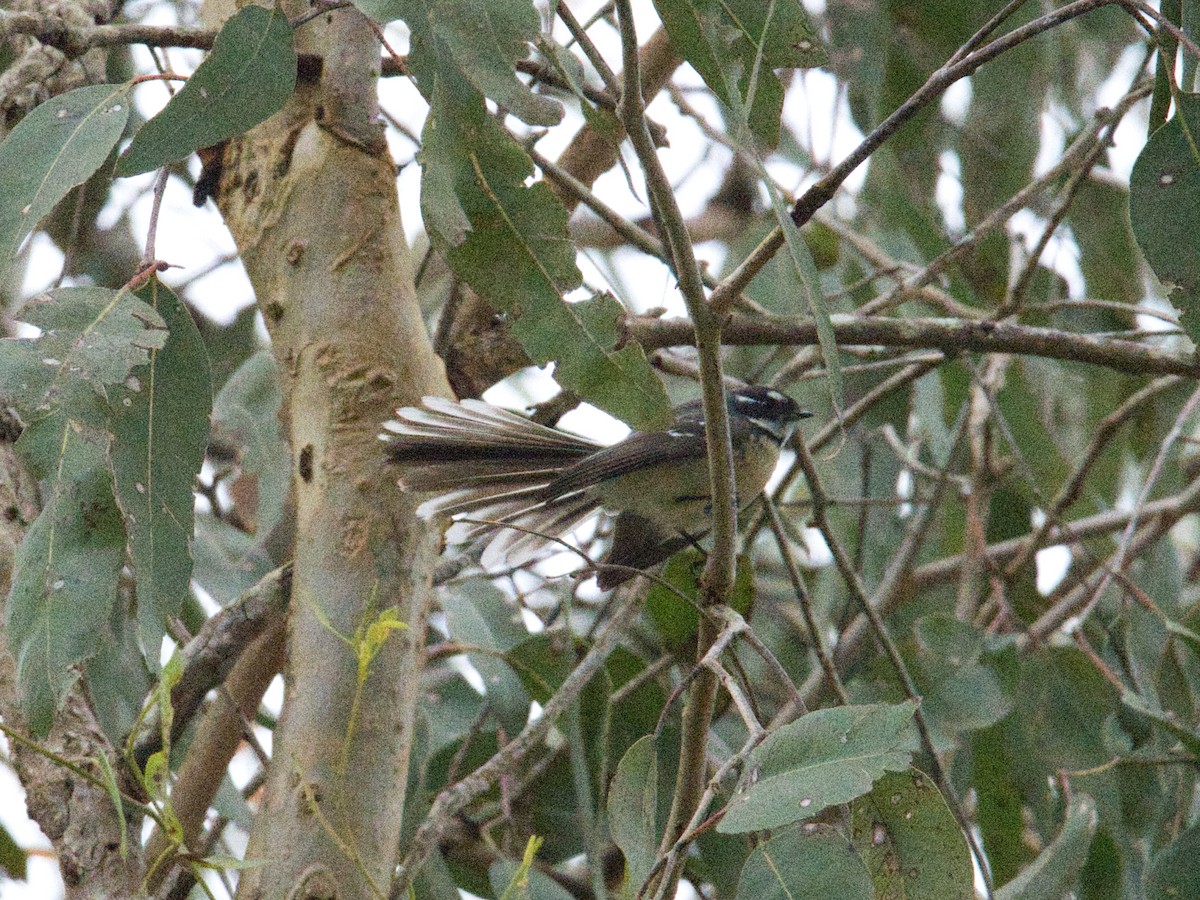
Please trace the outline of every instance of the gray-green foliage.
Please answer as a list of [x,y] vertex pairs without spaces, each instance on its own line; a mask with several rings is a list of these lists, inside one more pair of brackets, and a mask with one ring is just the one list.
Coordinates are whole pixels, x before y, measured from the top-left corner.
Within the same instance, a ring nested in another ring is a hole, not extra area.
[[[817,414],[803,425],[828,509],[794,466],[776,498],[815,633],[773,537],[751,509],[721,655],[704,663],[720,677],[698,786],[712,793],[680,858],[684,876],[714,898],[971,897],[974,876],[960,816],[968,819],[999,898],[1170,898],[1196,895],[1196,763],[1200,755],[1200,606],[1195,589],[1195,358],[1200,152],[1194,60],[1188,42],[1160,34],[1161,67],[1127,11],[1114,2],[1052,26],[988,59],[950,104],[931,98],[808,223],[785,229],[733,308],[723,362],[729,377],[778,383]],[[84,675],[99,719],[118,741],[139,715],[168,621],[199,630],[205,617],[191,586],[226,606],[287,559],[293,459],[281,433],[286,373],[259,344],[252,312],[228,326],[193,320],[184,302],[153,280],[141,291],[72,287],[33,297],[11,317],[33,329],[0,342],[0,405],[20,422],[19,453],[39,484],[41,507],[14,556],[5,623],[24,710],[37,736],[51,728],[62,696]],[[574,41],[544,28],[556,3],[360,0],[353,4],[410,44],[402,61],[429,109],[419,136],[422,224],[436,271],[481,295],[527,355],[576,395],[644,430],[669,422],[669,401],[695,397],[694,385],[653,371],[657,323],[627,319],[642,286],[623,269],[632,250],[610,234],[590,246],[528,151],[565,146],[571,127],[591,128],[606,149],[619,142],[617,98]],[[1052,4],[1025,3],[971,44],[1001,2],[830,0],[811,18],[798,0],[655,0],[672,51],[694,68],[650,108],[661,160],[701,142],[701,167],[723,166],[720,192],[685,203],[693,233],[714,239],[710,281],[734,275],[839,155],[804,133],[815,117],[868,135],[944,66],[1035,24]],[[599,889],[630,898],[660,870],[680,760],[680,726],[698,670],[700,552],[689,548],[657,573],[642,613],[553,728],[444,828],[439,852],[421,870],[415,896],[562,897]],[[293,95],[297,63],[292,26],[279,10],[250,5],[231,18],[187,85],[149,123],[130,116],[131,81],[79,88],[37,106],[0,141],[0,279],[19,268],[21,248],[39,226],[62,246],[77,238],[84,277],[103,271],[97,198],[80,205],[80,229],[63,227],[73,186],[152,170],[264,122]],[[513,743],[607,629],[612,607],[570,578],[518,571],[492,581],[467,564],[445,576],[412,749],[406,847],[439,796]],[[1143,355],[1144,372],[1079,362],[1055,340],[1064,336]],[[905,343],[837,344],[837,327],[899,318],[913,326]],[[664,236],[627,143],[620,162],[645,231]],[[586,25],[619,78],[618,29],[607,6]],[[1036,550],[1070,548],[1062,585],[1047,588]],[[1108,147],[1120,119],[1119,152],[1148,136],[1126,184]],[[1161,3],[1187,36],[1200,24],[1200,2]],[[860,589],[887,625],[890,647],[858,617]],[[1022,338],[1002,353],[979,352],[980,341],[1004,327]],[[251,811],[227,782],[216,804],[245,822]],[[694,361],[689,347],[666,346],[665,369],[687,373]],[[922,340],[921,324],[953,325],[956,346]],[[24,858],[0,833],[0,869],[19,874]],[[1146,332],[1147,298],[1166,316],[1167,335]],[[611,295],[586,283],[583,272],[613,273]],[[544,837],[534,868],[520,863],[531,836]],[[771,340],[784,327],[805,333],[805,347]],[[440,304],[431,275],[420,287],[428,310]],[[204,501],[196,514],[193,485],[205,459]],[[817,653],[827,651],[842,683],[830,684]],[[153,757],[162,786],[178,758]],[[818,102],[827,83],[845,107]],[[829,564],[831,543],[853,571]],[[693,173],[670,170],[682,193]]]

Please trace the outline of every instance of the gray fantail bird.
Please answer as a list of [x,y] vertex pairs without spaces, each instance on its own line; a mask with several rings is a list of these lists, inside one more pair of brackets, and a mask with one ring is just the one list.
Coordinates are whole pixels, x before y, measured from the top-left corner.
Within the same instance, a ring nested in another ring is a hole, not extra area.
[[[524,559],[549,539],[567,535],[600,508],[616,516],[611,546],[597,574],[599,586],[606,591],[684,547],[709,530],[711,514],[710,489],[703,410],[699,400],[675,408],[676,423],[665,431],[635,432],[609,447],[476,400],[457,402],[427,396],[420,407],[399,408],[396,419],[384,423],[388,457],[401,468],[400,483],[410,490],[436,494],[417,509],[422,517],[445,515],[476,520],[466,537],[496,531],[483,554],[484,566]],[[743,508],[759,496],[774,470],[782,446],[799,420],[811,415],[780,391],[764,386],[746,386],[727,393],[738,505]]]

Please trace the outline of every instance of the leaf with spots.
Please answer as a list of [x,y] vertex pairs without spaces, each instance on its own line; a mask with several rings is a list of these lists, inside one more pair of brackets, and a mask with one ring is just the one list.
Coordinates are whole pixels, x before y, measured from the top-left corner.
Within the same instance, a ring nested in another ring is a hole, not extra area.
[[799,0],[777,0],[769,3],[762,0],[654,0],[664,26],[679,52],[698,72],[712,91],[738,116],[744,116],[751,131],[764,148],[774,148],[779,142],[784,90],[773,70],[823,65],[828,57]]
[[0,224],[0,283],[4,282],[14,257],[25,238],[71,189],[85,181],[103,165],[125,129],[130,110],[129,85],[102,84],[79,88],[59,95],[38,106],[28,113],[0,145]]
[[1194,225],[1195,211],[1200,205],[1200,94],[1181,94],[1176,100],[1178,107],[1176,114],[1150,136],[1136,162],[1130,176],[1129,206],[1130,220],[1134,235],[1148,263],[1160,280],[1179,289],[1173,298],[1183,311],[1181,322],[1194,341],[1200,342],[1200,245]]
[[7,609],[7,638],[17,663],[17,681],[25,714],[35,735],[46,735],[61,699],[78,676],[77,665],[93,656],[117,597],[118,576],[124,557],[125,535],[113,495],[111,479],[104,467],[104,447],[88,439],[62,411],[37,423],[44,432],[58,435],[57,459],[47,483],[45,508],[29,529],[15,556],[12,587]]
[[776,828],[809,818],[830,805],[846,803],[870,790],[872,783],[887,772],[907,769],[917,742],[911,722],[916,707],[911,701],[896,705],[872,704],[816,710],[774,731],[751,754],[737,792],[717,830],[734,833]]
[[199,331],[183,304],[155,278],[140,293],[145,302],[161,315],[170,332],[162,349],[151,351],[149,362],[135,368],[124,386],[115,391],[112,419],[111,463],[118,504],[123,515],[137,587],[139,633],[143,647],[157,649],[165,632],[166,617],[177,615],[189,590],[192,567],[193,488],[207,445],[212,397],[208,356]]
[[876,897],[882,900],[970,900],[974,897],[973,870],[968,846],[951,811],[935,785],[919,770],[912,768],[905,772],[888,773],[879,779],[870,793],[855,800],[852,806],[853,842],[864,859],[874,881]]
[[0,400],[16,409],[27,423],[51,412],[78,387],[89,387],[96,397],[105,398],[110,387],[125,380],[133,368],[148,361],[150,352],[161,348],[168,337],[163,320],[154,309],[128,292],[92,287],[61,288],[36,297],[19,311],[15,318],[43,330],[37,338],[0,340]]
[[530,45],[540,34],[538,14],[528,0],[427,0],[355,0],[356,6],[381,23],[400,18],[412,29],[408,64],[418,86],[428,99],[432,95],[439,67],[449,66],[473,88],[528,124],[544,126],[558,124],[564,111],[557,101],[534,92],[515,75],[515,64],[529,55]]

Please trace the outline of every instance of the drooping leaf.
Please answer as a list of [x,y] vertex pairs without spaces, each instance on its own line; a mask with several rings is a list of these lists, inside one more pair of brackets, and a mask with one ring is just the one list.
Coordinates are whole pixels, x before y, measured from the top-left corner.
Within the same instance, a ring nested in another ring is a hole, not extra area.
[[697,71],[716,95],[734,111],[747,110],[749,128],[765,150],[778,145],[784,91],[773,70],[780,68],[795,68],[822,65],[828,58],[799,0],[777,0],[769,3],[762,0],[654,0],[666,30],[680,53]]
[[192,549],[194,558],[193,576],[197,583],[220,604],[227,605],[256,584],[275,566],[272,559],[255,541],[252,536],[224,521],[209,515],[196,516],[196,531]]
[[752,852],[743,867],[737,891],[737,900],[827,900],[833,896],[843,900],[872,900],[875,896],[867,867],[849,842],[830,825],[819,825],[790,829],[773,837]]
[[143,125],[118,161],[115,173],[122,176],[137,175],[180,160],[197,149],[211,146],[250,129],[278,111],[295,90],[296,56],[293,46],[292,29],[280,6],[270,9],[248,4],[225,22],[205,60],[159,114]]
[[1129,202],[1128,189],[1123,185],[1096,178],[1086,178],[1081,181],[1067,218],[1080,249],[1080,263],[1090,296],[1106,300],[1136,303],[1143,295],[1143,287],[1139,273],[1136,244],[1125,213]]
[[399,18],[405,20],[412,32],[409,65],[416,77],[418,85],[428,99],[434,92],[435,72],[443,65],[452,65],[459,75],[477,91],[530,125],[555,125],[562,119],[562,108],[555,100],[532,93],[515,75],[515,63],[527,57],[530,43],[538,38],[540,29],[537,13],[527,0],[491,0],[487,4],[467,0],[355,0],[355,5],[377,21],[384,22]]
[[737,794],[717,829],[729,833],[776,828],[811,817],[829,805],[845,803],[869,791],[873,782],[886,772],[907,769],[915,744],[910,722],[916,709],[910,701],[893,706],[879,704],[839,707],[814,711],[772,733],[752,753]]
[[657,857],[675,778],[673,760],[677,760],[678,740],[658,739],[652,734],[639,739],[622,757],[609,788],[607,808],[612,837],[624,855],[627,881],[632,891],[636,891],[650,874]]
[[1200,760],[1200,736],[1189,725],[1180,721],[1172,712],[1161,709],[1157,704],[1146,697],[1126,689],[1121,698],[1122,705],[1154,722],[1178,740],[1186,751],[1196,760]]
[[24,239],[69,191],[89,178],[105,161],[121,136],[128,119],[130,104],[128,85],[92,85],[63,93],[34,108],[8,135],[0,145],[0,224],[0,283],[4,282],[14,257]]
[[672,421],[664,388],[648,364],[641,346],[631,343],[619,348],[619,324],[624,311],[616,301],[603,295],[581,303],[566,303],[563,295],[580,284],[574,249],[566,234],[566,212],[544,182],[525,185],[533,170],[529,157],[487,113],[482,98],[453,73],[439,72],[420,157],[423,168],[422,207],[431,238],[460,277],[510,320],[512,332],[536,364],[557,363],[555,377],[562,385],[640,430],[666,427]]
[[1101,827],[1097,832],[1089,848],[1088,856],[1079,878],[1079,900],[1120,900],[1124,894],[1124,866],[1120,850],[1109,829]]
[[137,586],[139,632],[145,648],[157,648],[165,632],[167,617],[177,615],[189,590],[192,567],[191,545],[194,506],[193,485],[204,458],[212,399],[208,356],[191,315],[174,294],[154,278],[140,295],[162,318],[170,332],[162,349],[151,351],[149,362],[134,369],[115,398],[111,458],[117,500],[123,514]]
[[1200,198],[1200,95],[1182,94],[1176,98],[1177,112],[1169,121],[1153,133],[1139,155],[1130,176],[1129,213],[1134,235],[1147,261],[1160,280],[1179,289],[1172,299],[1182,310],[1181,322],[1193,340],[1200,335],[1200,246],[1191,218]]
[[877,897],[902,897],[906,900],[971,900],[974,896],[972,863],[968,846],[951,811],[935,785],[921,771],[910,769],[906,772],[888,773],[878,780],[870,793],[852,803],[853,842],[863,856],[872,875]]
[[840,411],[844,403],[844,383],[837,344],[828,306],[821,290],[821,278],[808,247],[783,205],[779,192],[772,190],[772,206],[778,224],[782,231],[789,256],[800,278],[800,287],[805,309],[811,316],[816,327],[820,349],[827,373],[830,394],[835,411]]
[[16,314],[17,319],[40,328],[44,332],[35,339],[6,339],[0,342],[0,397],[30,421],[53,410],[64,397],[80,386],[89,386],[96,396],[104,397],[109,386],[123,382],[133,368],[148,361],[150,351],[160,349],[168,338],[162,318],[152,308],[129,293],[93,287],[60,288],[34,298]]
[[1085,862],[1090,844],[1098,823],[1098,815],[1094,801],[1086,793],[1073,797],[1061,830],[1055,838],[1026,869],[996,892],[997,900],[1056,900],[1069,895]]
[[8,639],[17,662],[17,679],[26,716],[34,733],[43,736],[49,729],[59,702],[78,676],[77,664],[92,656],[116,600],[118,574],[124,557],[125,535],[113,495],[111,479],[104,467],[103,448],[85,439],[60,412],[54,418],[63,420],[56,477],[50,483],[46,507],[29,529],[15,557],[12,588],[7,609]]

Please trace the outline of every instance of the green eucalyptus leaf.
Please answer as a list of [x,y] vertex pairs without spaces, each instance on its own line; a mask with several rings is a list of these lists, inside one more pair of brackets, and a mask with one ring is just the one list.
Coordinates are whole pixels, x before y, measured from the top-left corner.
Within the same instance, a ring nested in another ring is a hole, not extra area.
[[609,788],[607,806],[610,831],[625,860],[627,884],[635,892],[650,874],[656,861],[673,791],[678,755],[678,733],[673,731],[674,741],[648,734],[633,744],[621,759]]
[[697,71],[716,95],[731,109],[745,112],[748,126],[763,148],[770,149],[778,144],[784,89],[774,74],[774,69],[818,66],[827,62],[826,54],[799,0],[659,0],[654,1],[664,26],[679,52]]
[[116,173],[122,176],[136,175],[179,161],[198,149],[210,146],[249,130],[279,110],[294,91],[297,63],[291,27],[280,6],[270,9],[248,4],[224,23],[210,52],[183,87],[156,116],[143,125],[117,162]]
[[[250,479],[253,483],[252,494],[257,497],[257,508],[240,511],[253,520],[256,534],[267,535],[281,520],[291,483],[291,457],[280,426],[278,416],[282,400],[277,369],[271,351],[262,349],[244,361],[227,380],[213,402],[213,440],[230,453],[237,465],[237,480]],[[234,489],[235,496],[242,491]]]
[[442,604],[451,637],[454,641],[480,647],[482,652],[470,654],[471,662],[483,679],[488,700],[507,733],[517,735],[528,719],[530,708],[530,699],[518,676],[502,656],[530,637],[520,620],[520,614],[490,582],[472,580],[443,595]]
[[94,654],[117,598],[117,579],[124,557],[125,535],[101,448],[89,441],[67,423],[61,429],[59,476],[48,484],[48,499],[41,514],[29,528],[14,560],[13,582],[7,610],[8,641],[17,661],[17,679],[25,715],[35,736],[47,734],[60,701],[79,675],[77,665]]
[[910,769],[906,772],[887,773],[877,781],[870,793],[855,800],[852,805],[853,842],[871,870],[877,897],[902,897],[908,900],[974,900],[973,871],[969,848],[953,814],[935,785],[921,771]]
[[141,298],[161,316],[170,333],[162,348],[150,352],[150,361],[132,370],[123,387],[114,393],[111,457],[117,501],[123,514],[137,586],[139,632],[145,648],[158,648],[169,618],[177,615],[190,589],[195,479],[203,463],[208,437],[212,395],[208,358],[202,338],[187,309],[156,277],[140,292]]
[[27,872],[27,856],[25,852],[15,841],[7,828],[0,826],[0,872],[13,879],[25,879]]
[[102,84],[78,88],[52,98],[30,111],[0,144],[0,170],[4,175],[0,182],[0,284],[6,280],[7,273],[24,239],[72,188],[84,182],[103,165],[125,129],[130,110],[129,85]]
[[35,297],[16,314],[16,318],[42,330],[42,334],[32,339],[0,339],[0,399],[14,407],[29,422],[54,410],[66,395],[76,395],[77,387],[88,386],[97,397],[106,398],[109,387],[124,381],[133,368],[148,361],[150,352],[162,348],[168,335],[161,315],[130,293],[92,287],[61,288]]
[[997,900],[1058,900],[1069,895],[1084,865],[1090,845],[1098,823],[1098,815],[1094,801],[1087,794],[1079,794],[1072,799],[1061,831],[1027,868],[995,893]]
[[1152,134],[1139,155],[1130,176],[1129,213],[1134,235],[1147,261],[1160,280],[1180,289],[1173,298],[1183,311],[1181,322],[1195,341],[1200,335],[1200,243],[1193,225],[1193,213],[1200,203],[1200,95],[1181,94],[1176,97],[1177,111],[1171,119]]
[[845,803],[869,791],[873,782],[886,772],[907,769],[916,745],[911,723],[916,705],[909,702],[896,705],[872,704],[816,710],[773,732],[752,752],[740,786],[717,830],[729,833],[775,828],[811,817],[830,805]]
[[533,170],[531,160],[505,130],[488,115],[481,96],[452,72],[440,72],[419,158],[423,167],[422,206],[432,243],[441,248],[453,270],[479,294],[510,319],[512,333],[536,364],[556,363],[555,378],[565,387],[642,431],[666,427],[672,420],[665,390],[636,343],[620,346],[623,309],[614,299],[602,295],[580,303],[566,303],[565,294],[578,286],[581,278],[566,229],[567,213],[544,182],[525,185]]
[[1200,856],[1200,823],[1194,822],[1190,827],[1178,834],[1172,842],[1154,855],[1149,868],[1145,895],[1148,900],[1176,900],[1180,898],[1200,896],[1200,867],[1196,864]]
[[486,3],[462,0],[355,0],[355,5],[380,23],[403,18],[412,32],[409,66],[416,76],[418,86],[427,98],[433,95],[437,68],[448,65],[477,91],[527,123],[544,126],[557,124],[562,119],[562,108],[555,100],[532,93],[515,75],[515,63],[527,57],[530,43],[539,37],[540,27],[537,13],[528,0],[490,0]]
[[871,900],[876,896],[873,890],[871,876],[863,860],[841,834],[827,824],[790,829],[773,837],[753,851],[744,864],[737,890],[737,900],[826,900],[835,896],[840,900]]

